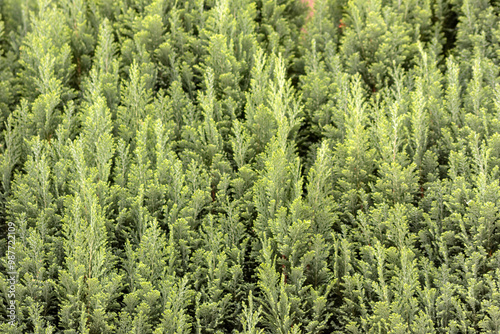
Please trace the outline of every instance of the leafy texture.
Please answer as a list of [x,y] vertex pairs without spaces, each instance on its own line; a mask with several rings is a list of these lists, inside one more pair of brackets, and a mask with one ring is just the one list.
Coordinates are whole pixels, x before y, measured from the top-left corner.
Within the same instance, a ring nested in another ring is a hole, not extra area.
[[[2,0],[0,4],[0,286],[0,333],[183,333],[498,333],[500,329],[500,98],[499,7],[496,1],[474,0],[188,0]],[[14,323],[10,317],[12,262],[16,270]],[[12,225],[17,240],[12,251]]]

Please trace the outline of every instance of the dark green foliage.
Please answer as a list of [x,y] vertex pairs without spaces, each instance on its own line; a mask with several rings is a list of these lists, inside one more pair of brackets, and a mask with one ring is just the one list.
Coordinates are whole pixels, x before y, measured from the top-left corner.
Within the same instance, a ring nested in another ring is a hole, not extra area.
[[[0,1],[0,255],[0,333],[200,333],[498,333],[500,329],[500,70],[498,2],[481,0],[315,0],[308,4],[299,0],[26,0]],[[16,323],[9,324],[11,247],[9,229],[15,225]]]

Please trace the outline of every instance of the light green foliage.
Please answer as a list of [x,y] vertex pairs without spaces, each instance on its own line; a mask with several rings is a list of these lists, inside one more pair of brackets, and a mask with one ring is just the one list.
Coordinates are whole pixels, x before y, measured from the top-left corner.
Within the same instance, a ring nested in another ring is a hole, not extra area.
[[[32,31],[27,34],[20,49],[21,55],[20,63],[23,67],[22,74],[25,91],[24,96],[31,102],[36,102],[35,97],[39,97],[37,100],[49,109],[46,113],[51,112],[57,105],[62,94],[69,94],[68,88],[62,88],[69,83],[74,67],[71,63],[71,54],[69,28],[65,23],[63,12],[55,6],[53,2],[49,0],[41,0],[37,3],[38,11],[30,13],[31,19]],[[47,115],[45,123],[49,123],[50,119]],[[39,124],[37,128],[42,128]]]
[[[143,334],[300,333],[498,333],[500,329],[500,154],[499,7],[485,0],[183,0],[2,0],[0,4],[0,302],[0,333],[139,333]],[[12,262],[17,272],[14,325],[10,325],[11,280]],[[12,244],[12,224],[15,228],[15,250]]]

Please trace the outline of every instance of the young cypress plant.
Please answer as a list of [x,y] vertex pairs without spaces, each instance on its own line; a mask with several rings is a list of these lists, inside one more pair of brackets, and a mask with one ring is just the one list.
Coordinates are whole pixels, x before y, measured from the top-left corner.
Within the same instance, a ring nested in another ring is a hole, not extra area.
[[116,120],[116,109],[120,99],[119,66],[120,61],[117,55],[117,45],[114,40],[112,27],[110,21],[105,18],[99,28],[98,40],[95,52],[95,60],[93,64],[93,68],[97,73],[97,77],[93,84],[101,86],[100,90],[106,99],[107,104],[111,111],[113,120]]
[[[334,126],[341,127],[339,123],[343,123],[343,115],[339,113],[332,113],[330,110],[336,107],[335,102],[330,98],[338,89],[337,83],[341,80],[338,66],[333,69],[328,67],[325,54],[317,50],[316,40],[314,38],[311,43],[311,50],[306,50],[305,76],[301,76],[301,87],[304,106],[304,121],[301,127],[298,140],[298,147],[300,156],[305,158],[305,169],[309,168],[311,164],[313,149],[310,147],[317,145],[316,141],[324,135],[326,129],[333,130]],[[332,76],[328,75],[328,70],[333,70],[338,76],[337,80],[333,80]],[[333,44],[329,43],[327,53],[333,52]],[[328,137],[334,137],[329,132]]]
[[[261,7],[257,9],[261,12],[259,23],[258,36],[259,42],[266,51],[266,53],[276,55],[281,54],[287,66],[292,66],[297,64],[298,48],[299,45],[294,42],[299,40],[300,32],[300,28],[303,24],[307,12],[305,4],[299,1],[287,0],[281,0],[276,3],[270,0],[260,1]],[[290,70],[292,77],[298,71]]]
[[268,59],[261,48],[256,51],[253,67],[251,71],[251,77],[249,90],[246,94],[245,119],[245,124],[249,131],[249,135],[253,138],[255,154],[263,153],[265,147],[276,131],[276,122],[267,106],[266,93],[272,69]]
[[366,129],[368,121],[366,110],[367,106],[364,100],[362,84],[360,76],[354,76],[350,82],[350,88],[345,102],[347,114],[345,116],[345,136],[343,141],[338,143],[335,148],[335,167],[334,171],[335,175],[335,195],[339,202],[345,203],[342,210],[344,215],[354,214],[361,206],[361,197],[364,192],[368,190],[368,184],[373,177],[372,173],[374,169],[374,150],[370,142],[368,129]]
[[490,27],[495,27],[499,19],[495,13],[495,9],[492,5],[485,1],[477,0],[465,0],[460,2],[452,3],[454,9],[458,16],[456,39],[457,44],[456,49],[457,53],[461,55],[462,64],[466,66],[471,64],[471,61],[474,55],[474,49],[483,45],[487,46],[484,50],[486,58],[495,58],[495,51],[488,45],[484,43],[487,40],[491,39],[493,31]]
[[167,279],[162,281],[162,304],[165,310],[162,315],[161,324],[156,329],[154,333],[157,334],[163,333],[174,334],[174,333],[185,334],[191,333],[192,325],[192,320],[187,311],[192,299],[192,290],[187,289],[187,278],[179,279],[174,279],[171,275]]
[[[0,157],[2,172],[2,206],[5,206],[5,201],[10,194],[11,183],[14,169],[14,167],[22,161],[22,154],[26,149],[24,141],[29,133],[26,133],[28,129],[26,125],[27,119],[27,106],[25,102],[21,108],[25,111],[17,109],[14,112],[10,114],[5,123],[5,128],[3,136],[5,147],[2,147],[2,153]],[[24,128],[26,132],[22,132]]]
[[37,1],[38,13],[31,13],[32,21],[32,31],[27,34],[20,49],[20,64],[22,68],[20,75],[24,84],[23,91],[23,96],[33,103],[33,110],[35,121],[45,126],[37,125],[38,131],[46,131],[45,136],[49,135],[55,121],[50,117],[61,100],[65,101],[74,95],[68,85],[73,75],[74,66],[71,62],[71,53],[69,29],[65,24],[65,18],[62,11],[50,0]]
[[160,289],[161,279],[166,276],[167,243],[157,221],[153,220],[148,222],[144,233],[137,248],[135,247],[127,240],[125,266],[129,279],[129,288],[130,292],[124,295],[125,308],[120,314],[120,319],[118,332],[123,333],[132,332],[152,333],[154,328],[158,325],[161,313],[163,312],[162,305],[159,301],[161,296]]
[[130,68],[129,80],[121,91],[122,93],[120,105],[117,109],[117,120],[115,124],[116,130],[120,138],[124,140],[126,144],[131,144],[131,149],[134,149],[136,144],[133,140],[141,122],[151,111],[152,91],[152,86],[153,82],[150,74],[142,70],[142,67],[137,62],[133,62]]
[[275,257],[272,258],[272,250],[269,239],[263,239],[262,262],[259,268],[259,286],[262,291],[262,302],[265,306],[264,310],[267,325],[272,333],[289,333],[293,325],[293,314],[291,314],[291,307],[289,299],[284,286],[285,275],[283,273],[280,280],[280,274],[275,271]]
[[[107,240],[105,209],[100,205],[98,197],[94,189],[97,171],[92,166],[89,158],[85,157],[83,139],[79,138],[70,144],[74,167],[75,179],[72,186],[74,194],[67,199],[63,230],[65,238],[64,246],[65,254],[65,269],[61,270],[61,285],[60,290],[62,303],[59,314],[61,326],[70,331],[77,330],[90,333],[99,332],[107,333],[115,330],[114,323],[117,309],[116,298],[122,288],[122,276],[118,274],[115,268],[115,259],[109,248]],[[107,149],[114,149],[108,145]]]
[[391,11],[384,12],[383,1],[365,2],[357,1],[348,1],[343,21],[344,34],[341,39],[341,51],[350,74],[359,73],[372,91],[376,91],[384,87],[388,75],[388,71],[394,63],[405,68],[409,67],[417,52],[417,42],[420,38],[425,41],[431,25],[431,10],[429,1],[420,2],[404,1],[399,1],[390,5]]
[[81,84],[81,80],[90,69],[92,64],[91,57],[95,49],[96,35],[91,24],[92,20],[89,14],[93,13],[88,8],[88,3],[82,0],[77,0],[66,3],[60,3],[66,20],[67,20],[67,26],[71,28],[71,51],[75,64],[75,75],[73,84],[77,87]]
[[243,310],[241,318],[241,323],[244,330],[240,332],[236,330],[236,333],[249,334],[260,334],[265,331],[262,329],[258,329],[257,326],[261,319],[262,307],[259,307],[255,312],[254,309],[253,295],[251,291],[248,295],[248,306],[245,302],[243,305]]
[[338,204],[334,202],[333,195],[333,164],[332,153],[328,146],[326,139],[318,149],[316,160],[314,164],[309,171],[308,176],[308,183],[306,187],[307,191],[307,203],[311,210],[311,216],[312,230],[314,234],[318,234],[326,240],[331,240],[331,230],[339,227],[335,225],[338,219],[335,211],[338,207]]
[[[16,239],[15,255],[17,262],[17,292],[16,296],[17,312],[19,319],[20,330],[34,330],[37,326],[41,330],[46,327],[50,329],[50,322],[55,322],[55,316],[57,312],[56,287],[56,278],[60,269],[60,264],[57,258],[59,242],[58,237],[60,233],[57,229],[60,219],[51,189],[50,170],[50,160],[47,155],[48,146],[36,136],[28,144],[30,151],[26,165],[28,173],[20,177],[16,177],[12,189],[13,197],[8,204],[8,216],[15,221],[20,233]],[[28,205],[29,210],[23,211],[21,204]],[[44,320],[38,318],[42,312],[46,315]]]
[[[301,41],[308,50],[314,40],[317,45],[317,51],[321,53],[326,52],[330,45],[338,45],[341,31],[344,27],[342,19],[342,8],[344,5],[343,1],[318,0],[313,2],[313,7],[309,13],[304,26],[302,29]],[[310,57],[306,56],[304,61],[308,61]]]

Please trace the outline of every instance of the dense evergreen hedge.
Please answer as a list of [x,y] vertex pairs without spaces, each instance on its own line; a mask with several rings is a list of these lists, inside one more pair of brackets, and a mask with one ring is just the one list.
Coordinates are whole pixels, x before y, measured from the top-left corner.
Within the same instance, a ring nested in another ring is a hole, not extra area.
[[500,3],[486,0],[315,0],[311,16],[307,5],[297,0],[4,0],[0,1],[0,235],[0,309],[0,333],[500,333],[500,78]]

